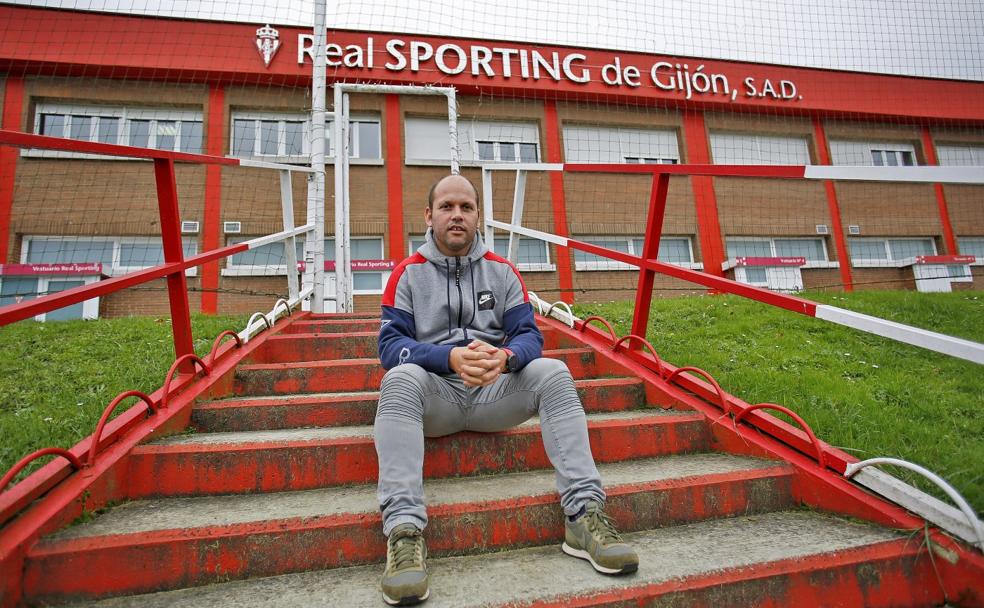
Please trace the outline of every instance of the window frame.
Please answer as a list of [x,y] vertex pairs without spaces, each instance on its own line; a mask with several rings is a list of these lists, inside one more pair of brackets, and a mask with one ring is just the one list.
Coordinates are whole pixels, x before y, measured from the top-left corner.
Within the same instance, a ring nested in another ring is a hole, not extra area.
[[[287,164],[309,163],[311,156],[311,129],[310,116],[302,113],[247,110],[232,110],[229,122],[230,133],[229,154],[238,158]],[[356,114],[349,117],[351,143],[349,160],[351,164],[372,165],[384,164],[381,119],[377,116],[366,114]],[[238,155],[233,151],[234,145],[235,120],[254,120],[254,137],[253,154],[249,156]],[[261,134],[261,122],[274,120],[278,121],[278,155],[256,153],[262,147]],[[379,156],[366,158],[359,156],[361,125],[368,123],[376,125],[377,145]],[[302,122],[302,153],[298,155],[279,154],[286,151],[286,126],[287,122]],[[326,116],[325,131],[326,146],[325,155],[325,164],[335,164],[334,131],[334,113],[328,112]]]
[[[910,237],[899,237],[852,237],[848,238],[846,243],[852,267],[864,268],[877,267],[902,267],[905,261],[913,258],[913,256],[901,259],[893,258],[889,241],[896,240],[918,240],[929,241],[932,246],[932,253],[928,255],[938,255],[936,239],[932,237],[922,237],[918,236]],[[860,258],[855,259],[851,252],[850,245],[852,241],[867,241],[871,242],[878,241],[882,241],[887,257],[884,259]]]
[[[957,247],[963,256],[964,254],[964,246],[961,242],[972,241],[979,241],[981,244],[981,249],[984,250],[984,236],[967,236],[965,237],[957,237]],[[984,266],[984,255],[978,256],[977,255],[972,253],[965,255],[976,255],[976,262],[968,265],[975,266]]]
[[[274,276],[287,276],[287,265],[245,265],[239,264],[231,265],[232,255],[225,259],[225,264],[219,273],[223,276],[236,277]],[[353,289],[353,295],[379,295],[383,293],[391,270],[370,270],[366,271],[353,271],[353,275],[358,274],[381,274],[381,287],[377,290],[371,290]],[[226,246],[258,238],[263,235],[246,236],[240,235],[227,235],[226,240]],[[385,240],[383,236],[352,236],[351,240],[378,240],[380,244],[380,250],[385,257]],[[325,240],[334,240],[334,235],[325,235]],[[302,252],[304,239],[300,237],[295,237],[301,244]]]
[[[579,272],[608,271],[636,271],[640,267],[615,260],[597,261],[575,261],[575,271]],[[639,239],[645,240],[645,235],[578,235],[572,239],[588,243],[593,240],[622,241],[628,241],[629,255],[642,256],[642,251],[635,253],[635,241]],[[661,242],[668,239],[679,240],[686,240],[691,262],[687,263],[679,262],[664,262],[673,265],[696,270],[703,270],[703,264],[694,262],[693,238],[689,236],[671,235],[665,235],[661,237]]]
[[[828,246],[825,238],[821,236],[813,236],[809,237],[799,236],[771,236],[767,237],[745,236],[729,236],[725,235],[725,254],[727,251],[727,241],[733,241],[756,242],[768,241],[770,246],[770,257],[795,257],[793,256],[783,256],[777,253],[776,240],[820,241],[824,258],[823,260],[807,260],[805,264],[799,267],[800,269],[839,268],[839,262],[830,260]],[[728,258],[725,263],[731,262],[735,258]]]
[[[35,294],[46,293],[52,280],[81,280],[85,286],[100,281],[101,276],[93,275],[70,275],[46,274],[44,275],[0,275],[0,288],[6,278],[31,278],[35,280]],[[100,297],[96,296],[82,302],[82,320],[94,320],[99,318],[99,303]],[[47,321],[47,313],[42,313],[32,317],[33,321],[42,322]]]
[[[516,268],[522,272],[551,272],[556,271],[556,266],[551,257],[549,243],[541,240],[528,237],[520,237],[525,239],[528,238],[543,244],[546,255],[547,262],[543,263],[517,263]],[[422,234],[419,235],[416,234],[407,236],[408,255],[413,255],[419,246],[414,247],[414,241],[422,242],[426,236]],[[490,250],[504,257],[508,257],[500,253],[491,246]]]
[[[536,163],[541,163],[543,158],[540,121],[536,119],[497,120],[485,119],[463,119],[459,117],[458,125],[459,164],[464,167],[476,167],[491,163],[517,164],[530,162],[520,160],[520,144],[533,145],[536,153]],[[404,160],[405,166],[440,166],[445,167],[450,165],[450,158],[420,158],[409,155],[407,131],[415,121],[435,121],[447,126],[447,116],[421,115],[406,115],[402,129]],[[528,128],[532,137],[528,140],[512,141],[484,138],[479,139],[475,134],[476,126],[494,125],[498,123]],[[480,160],[479,155],[479,143],[514,144],[515,160],[502,162],[500,145],[494,145],[494,160]],[[470,152],[472,158],[466,158],[466,152]]]
[[[106,143],[129,146],[131,121],[136,120],[147,120],[151,122],[147,148],[199,154],[204,152],[205,140],[203,111],[191,109],[142,107],[136,106],[111,106],[40,102],[35,105],[33,121],[33,133],[41,135],[42,119],[43,115],[60,115],[66,118],[61,137],[71,139],[71,116],[82,116],[92,118],[88,138],[76,140],[98,143],[99,123],[102,118],[118,118],[120,123],[115,141]],[[107,160],[136,160],[130,157],[112,156],[67,151],[26,148],[21,151],[22,156],[46,158],[73,158]],[[156,148],[156,140],[159,134],[156,125],[161,122],[176,122],[175,148],[171,150]],[[189,151],[184,141],[187,136],[184,131],[184,124],[197,123],[201,125],[202,135],[199,148]]]
[[[63,235],[24,235],[21,241],[20,264],[33,264],[27,260],[30,252],[30,243],[38,241],[56,242],[60,241],[79,242],[109,242],[113,243],[112,262],[109,268],[103,267],[102,274],[111,277],[116,277],[153,267],[154,266],[122,266],[121,261],[121,249],[124,244],[144,244],[161,242],[158,237],[134,236],[83,236],[79,237]],[[183,244],[191,242],[194,246],[192,255],[197,255],[198,249],[198,242],[197,238],[182,237]],[[185,270],[185,275],[191,277],[197,276],[199,267],[193,266]],[[57,262],[61,263],[73,263],[71,262]]]

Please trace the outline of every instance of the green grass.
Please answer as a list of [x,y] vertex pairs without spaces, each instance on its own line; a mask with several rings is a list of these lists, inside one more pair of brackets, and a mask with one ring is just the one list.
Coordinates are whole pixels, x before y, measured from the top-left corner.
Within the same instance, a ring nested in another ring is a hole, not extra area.
[[[859,457],[892,456],[920,464],[946,477],[978,511],[984,508],[984,367],[968,362],[732,296],[697,296],[654,301],[647,336],[662,357],[677,366],[694,365],[709,371],[726,390],[750,403],[771,402],[786,405],[802,416],[821,439]],[[984,343],[984,291],[937,294],[868,291],[853,294],[805,293],[808,299]],[[630,302],[575,305],[577,315],[599,314],[611,320],[620,336],[629,332],[634,303]],[[891,472],[931,492],[931,486],[903,470],[891,467]]]
[[[861,458],[884,455],[917,462],[947,477],[978,510],[984,508],[984,367],[731,296],[699,296],[654,301],[648,336],[662,357],[676,365],[695,365],[710,371],[725,389],[751,403],[776,402],[796,410],[824,440]],[[128,389],[157,390],[173,358],[169,319],[127,318],[87,322],[37,323],[23,322],[0,328],[0,474],[29,451],[48,446],[70,447],[92,431],[104,407],[117,394]],[[813,293],[807,298],[984,343],[984,293],[920,294],[912,292],[862,292],[855,294]],[[246,317],[194,317],[195,352],[206,353],[215,335],[225,329],[242,329]],[[600,314],[612,321],[623,336],[631,326],[632,302],[576,305],[578,315]],[[928,486],[900,470],[891,471],[929,490]]]
[[[174,359],[170,318],[133,317],[106,320],[39,323],[26,321],[0,328],[0,476],[26,454],[44,447],[70,447],[92,432],[103,410],[115,396],[126,390],[154,391],[162,385],[167,371]],[[247,317],[214,317],[196,315],[191,319],[195,350],[201,357],[210,350],[214,337],[226,329],[241,330]]]

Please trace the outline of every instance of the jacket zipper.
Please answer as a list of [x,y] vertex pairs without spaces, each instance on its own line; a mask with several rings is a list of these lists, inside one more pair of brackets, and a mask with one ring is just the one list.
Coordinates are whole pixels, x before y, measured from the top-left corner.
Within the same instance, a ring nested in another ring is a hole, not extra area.
[[458,327],[462,328],[464,332],[464,338],[467,339],[467,329],[463,328],[462,324],[463,304],[463,295],[460,282],[461,276],[461,271],[460,258],[456,256],[455,275],[455,283],[457,288],[459,299],[458,322]]

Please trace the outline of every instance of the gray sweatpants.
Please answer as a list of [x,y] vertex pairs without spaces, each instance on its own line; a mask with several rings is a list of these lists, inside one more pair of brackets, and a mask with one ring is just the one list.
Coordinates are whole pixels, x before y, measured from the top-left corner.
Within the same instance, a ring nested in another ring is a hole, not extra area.
[[410,522],[423,529],[427,522],[423,488],[424,437],[438,437],[461,431],[494,432],[511,428],[539,413],[542,438],[546,452],[556,471],[556,483],[564,513],[575,515],[586,500],[605,501],[605,495],[589,446],[585,415],[569,371],[562,361],[540,358],[531,362],[519,372],[501,375],[492,385],[468,388],[458,376],[438,376],[414,364],[400,365],[389,370],[382,381],[374,434],[379,464],[378,495],[386,536],[397,525]]

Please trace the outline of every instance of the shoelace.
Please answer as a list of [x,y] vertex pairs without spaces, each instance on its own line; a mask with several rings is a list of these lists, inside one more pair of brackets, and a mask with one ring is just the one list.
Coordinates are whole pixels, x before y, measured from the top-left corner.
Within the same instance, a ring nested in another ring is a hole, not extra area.
[[589,531],[598,536],[601,541],[606,544],[610,542],[623,542],[620,534],[615,527],[614,523],[607,514],[600,510],[594,510],[587,513]]
[[418,565],[421,560],[421,544],[422,538],[418,535],[407,535],[399,538],[394,541],[392,551],[392,558],[393,570],[399,570],[406,567],[413,567]]

